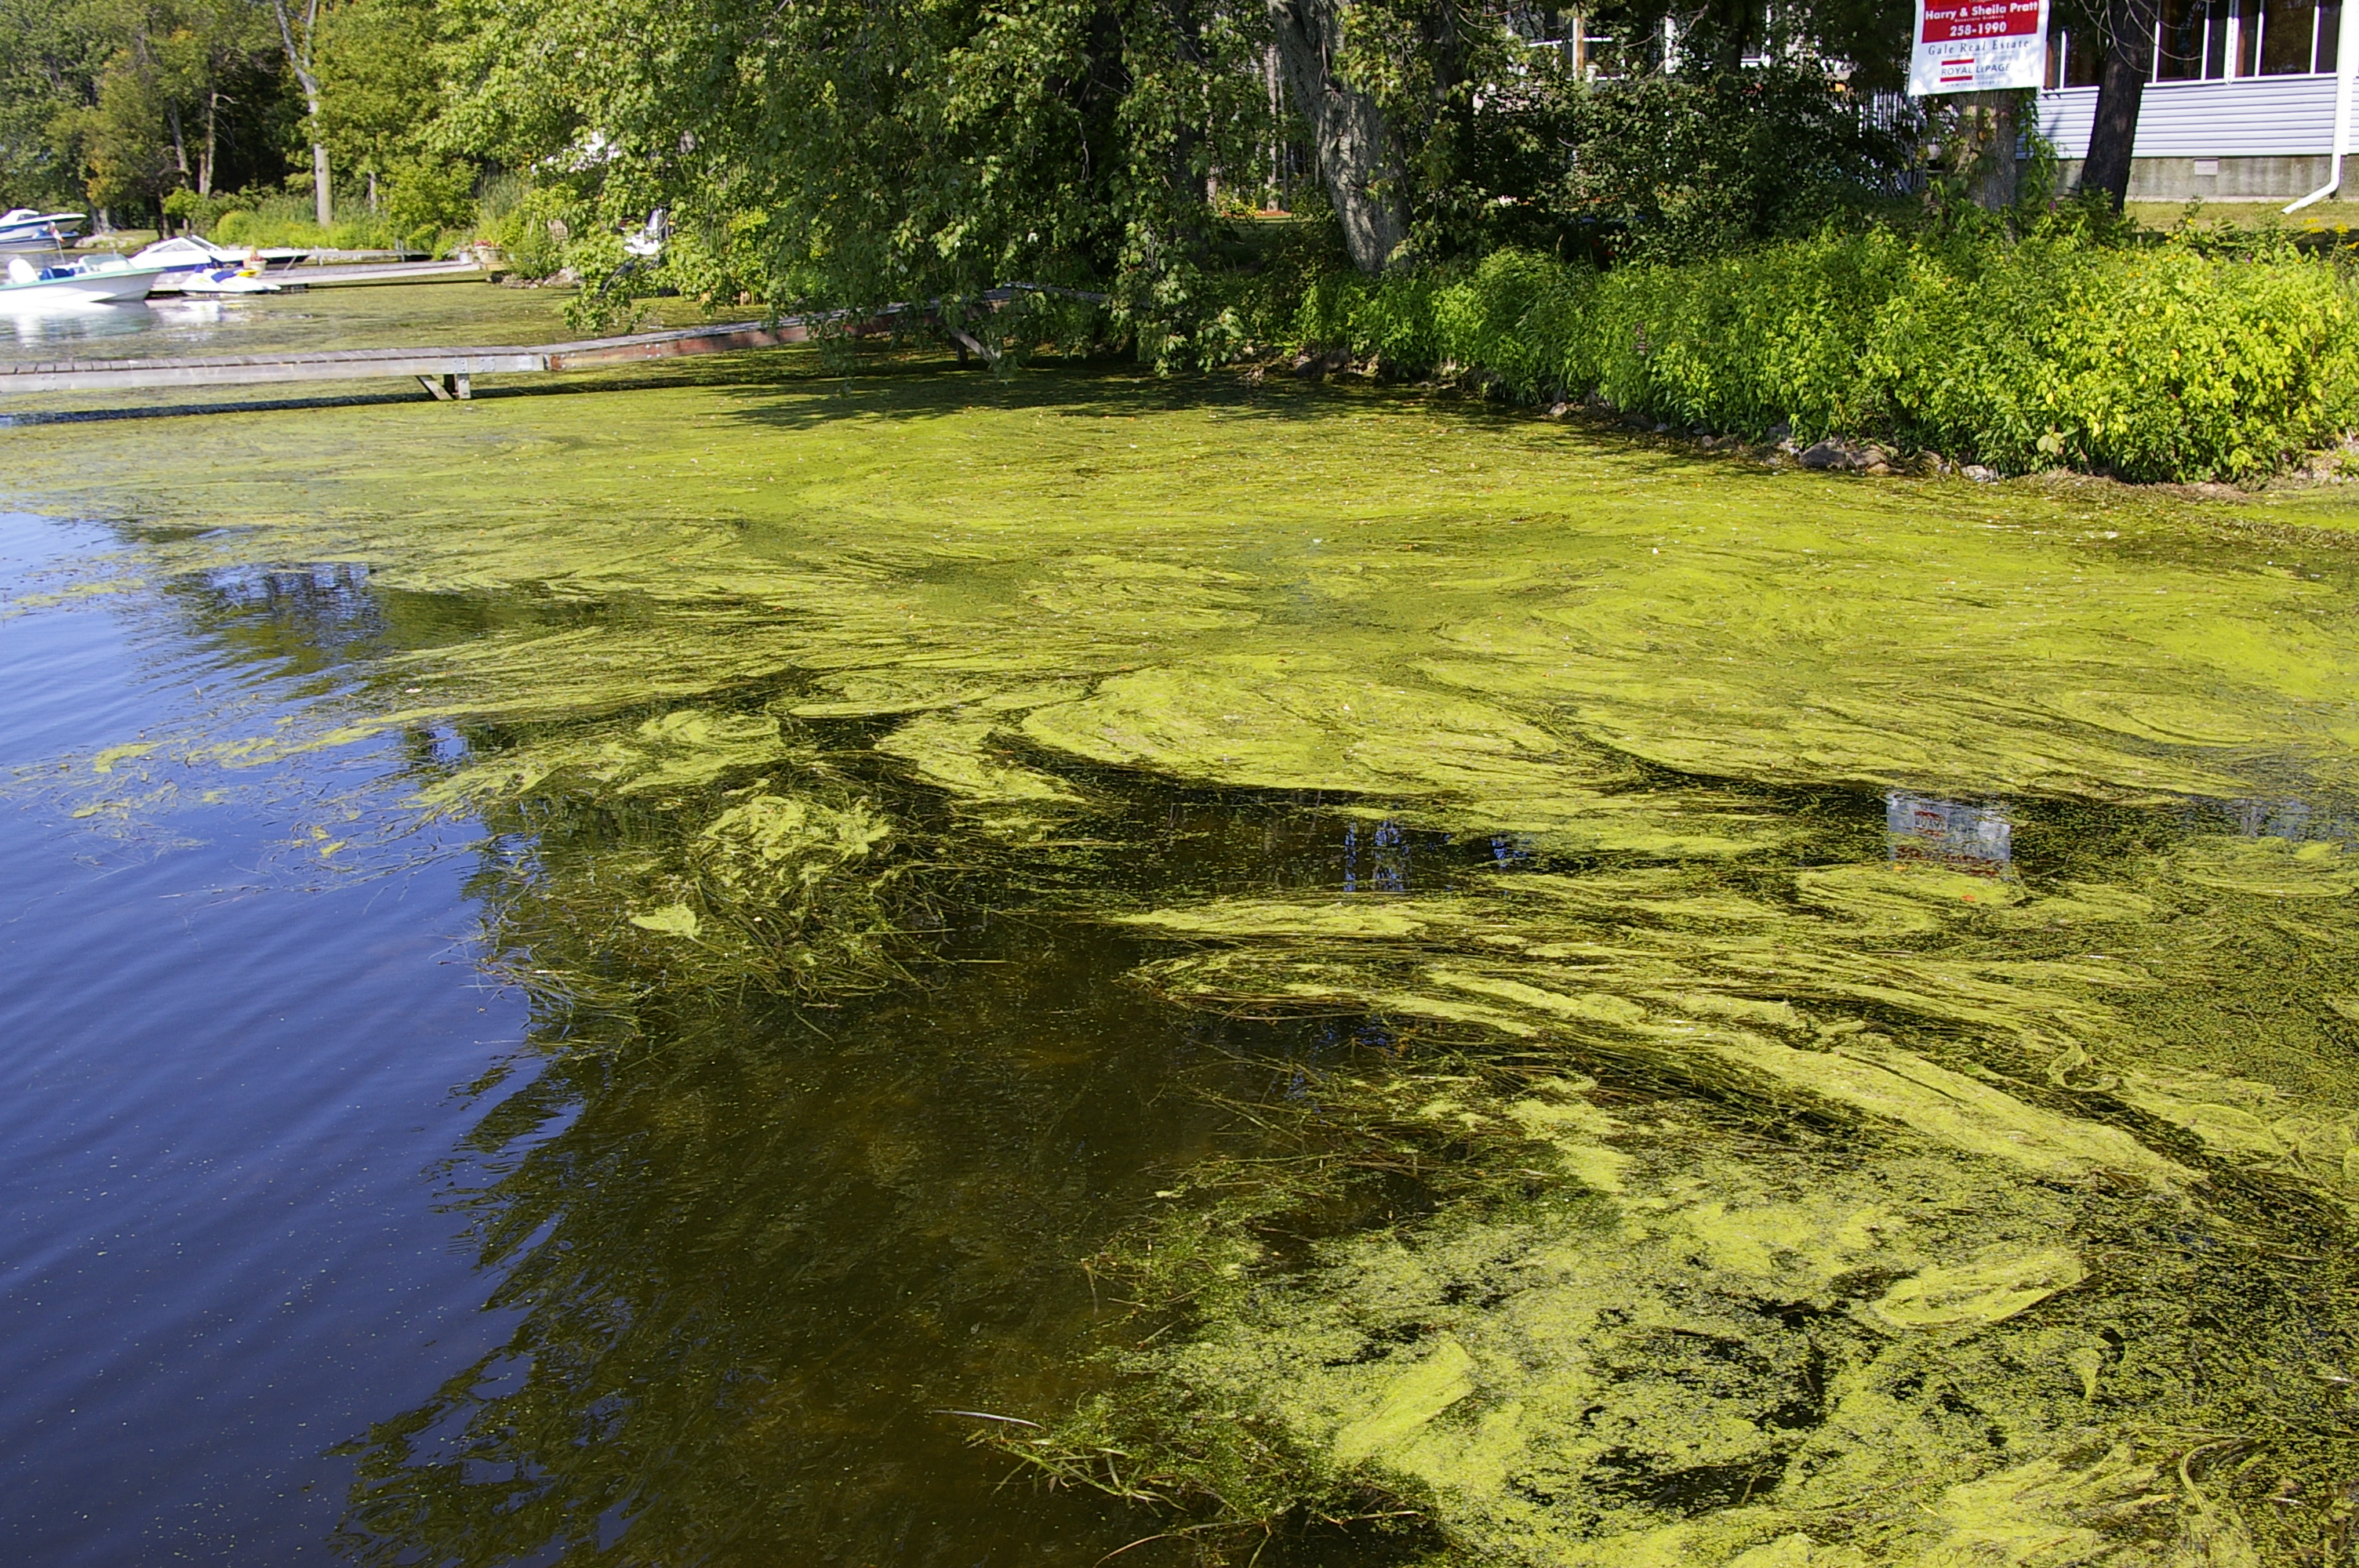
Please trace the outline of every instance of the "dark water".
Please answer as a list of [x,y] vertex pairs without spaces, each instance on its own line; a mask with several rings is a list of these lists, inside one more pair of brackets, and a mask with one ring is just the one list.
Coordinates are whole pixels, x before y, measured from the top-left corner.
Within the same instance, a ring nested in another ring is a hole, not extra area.
[[[1132,837],[976,868],[934,907],[912,983],[826,1005],[689,991],[629,1023],[490,985],[469,941],[508,863],[470,828],[375,844],[335,871],[290,853],[319,818],[399,816],[381,782],[414,760],[392,746],[233,779],[228,797],[155,807],[78,817],[38,788],[41,767],[229,706],[265,714],[333,687],[342,661],[386,638],[364,575],[325,571],[186,580],[105,609],[36,608],[0,622],[1,725],[18,788],[5,817],[6,1093],[0,1173],[13,1199],[1,1293],[3,1530],[13,1560],[45,1563],[552,1561],[632,1534],[636,1561],[825,1562],[1085,1562],[1154,1528],[1115,1504],[1039,1487],[969,1439],[984,1412],[1060,1408],[1089,1389],[1079,1337],[1100,1314],[1084,1259],[1229,1119],[1204,1097],[1286,1095],[1300,1063],[1370,1048],[1330,1026],[1232,1025],[1178,1011],[1120,982],[1137,951],[1097,928],[1027,914],[1031,890],[1103,883],[1211,892],[1287,887],[1411,886],[1422,853],[1451,862],[1495,854],[1266,803],[1137,801]],[[5,536],[13,590],[124,535],[15,515]]]
[[[6,875],[0,1038],[7,1041],[0,1148],[10,1213],[0,1292],[5,1533],[14,1561],[80,1563],[315,1559],[342,1509],[346,1465],[323,1450],[388,1405],[425,1397],[445,1367],[498,1341],[506,1318],[484,1312],[471,1260],[436,1202],[433,1169],[480,1113],[451,1090],[516,1052],[522,1015],[516,1000],[484,989],[451,938],[470,925],[457,864],[429,862],[397,878],[296,891],[263,869],[287,831],[270,814],[226,805],[181,813],[170,841],[123,841],[36,802],[0,813]],[[139,616],[35,611],[0,623],[0,734],[12,764],[106,744],[184,712],[202,693],[255,681],[254,670]],[[96,543],[90,531],[10,516],[5,549],[13,568]]]
[[[2068,501],[1681,470],[1539,424],[1462,426],[1419,405],[1147,407],[1082,372],[996,406],[928,371],[852,393],[768,365],[587,395],[18,427],[0,460],[18,492],[105,527],[17,516],[0,543],[6,1102],[1,1525],[13,1561],[419,1563],[1089,1563],[1190,1518],[1234,1532],[1142,1544],[1123,1563],[1254,1557],[1256,1514],[1152,1513],[1042,1480],[989,1438],[1099,1406],[1110,1346],[1158,1336],[1139,1251],[1174,1237],[1240,1282],[1138,1415],[1168,1476],[1266,1417],[1299,1429],[1273,1462],[1269,1563],[1413,1561],[1434,1539],[1306,1530],[1287,1490],[1466,1336],[1532,1423],[1521,1448],[1571,1476],[1539,1535],[1492,1534],[1529,1490],[1445,1472],[1435,1513],[1473,1557],[1559,1562],[1613,1509],[1743,1511],[1767,1476],[1838,1541],[1871,1504],[1921,1530],[1956,1481],[2012,1485],[2091,1433],[2140,1445],[2106,1486],[2221,1485],[2278,1541],[2349,1542],[2349,1216],[2359,1202],[2347,570],[2260,578],[2219,518],[2152,518],[2151,559],[2090,528],[1999,536],[2001,504],[2049,524]],[[1869,1392],[1857,1427],[1786,1386],[1819,1322],[1850,1378],[1930,1390],[1919,1355],[1984,1410]],[[1635,1154],[1545,1172],[1533,1132],[1465,1130],[1590,1094]],[[1612,1406],[1588,1399],[1589,1316],[1636,1303],[1718,1328],[1630,1344]],[[1448,1254],[1499,1215],[1617,1274],[1591,1286]],[[1320,461],[1374,474],[1353,538],[1291,492]],[[482,297],[432,330],[521,341],[550,303]],[[1520,450],[1527,490],[1485,499],[1429,460]],[[332,308],[353,336],[424,335],[392,291]],[[201,330],[300,337],[319,302],[270,300]],[[1903,1239],[1803,1234],[1874,1199],[1908,1214]],[[1615,754],[1528,730],[1575,689]],[[1867,1478],[1812,1503],[1800,1432]],[[1390,1295],[1395,1242],[1443,1260],[1424,1296]],[[1995,1333],[1911,1311],[1944,1279]],[[1631,1224],[1574,1248],[1610,1189]],[[1569,985],[1618,1001],[1562,1031]],[[1984,573],[2004,619],[1946,595]],[[2052,1525],[2048,1503],[2016,1498],[1993,1518]],[[1188,1385],[1255,1376],[1245,1406]],[[1800,1260],[1761,1268],[1755,1230]]]

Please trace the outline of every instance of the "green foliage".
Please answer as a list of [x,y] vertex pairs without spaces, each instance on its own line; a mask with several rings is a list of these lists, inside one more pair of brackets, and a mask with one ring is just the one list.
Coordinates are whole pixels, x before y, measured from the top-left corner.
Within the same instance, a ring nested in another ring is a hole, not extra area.
[[[713,0],[631,3],[485,10],[457,36],[446,59],[458,91],[448,122],[449,145],[517,169],[573,198],[564,261],[600,287],[625,291],[669,283],[701,297],[855,306],[916,297],[968,297],[1013,279],[1083,286],[1123,276],[1150,315],[1191,294],[1204,258],[1204,175],[1216,162],[1232,180],[1255,168],[1268,110],[1249,65],[1256,41],[1249,15],[1118,10],[1047,0],[992,12],[966,5],[866,6],[833,0],[785,8]],[[621,276],[615,237],[660,206],[671,211],[684,254],[658,268]]]
[[384,215],[395,232],[409,243],[430,246],[442,232],[467,227],[474,214],[474,171],[463,164],[424,153],[396,158],[385,171]]
[[1603,85],[1584,95],[1575,119],[1577,144],[1570,168],[1549,196],[1565,219],[1610,228],[1617,253],[1635,261],[1673,261],[1728,253],[1765,238],[1798,237],[1837,217],[1859,218],[1894,205],[1897,176],[1911,160],[1905,139],[1868,124],[1846,86],[1816,64],[1773,64],[1738,71],[1651,75]]
[[568,192],[530,188],[514,177],[492,189],[479,206],[479,234],[504,251],[511,266],[522,276],[538,279],[555,275],[562,265],[562,243],[569,231],[566,214],[575,209]]
[[1602,275],[1525,252],[1500,252],[1473,265],[1369,282],[1332,274],[1306,292],[1288,332],[1300,343],[1346,346],[1399,371],[1477,373],[1520,399],[1593,396],[1627,413],[1687,427],[1763,436],[1782,424],[1803,443],[1827,436],[1872,438],[2020,472],[2064,464],[2139,481],[2237,480],[2268,472],[2359,423],[2359,297],[2324,263],[2216,256],[2186,243],[2125,249],[2094,243],[2068,230],[2012,243],[1984,235],[1910,238],[1887,231],[1813,238],[1684,265],[1637,265]]
[[[323,100],[316,131],[330,148],[332,164],[347,182],[354,173],[385,176],[397,168],[416,165],[439,98],[440,85],[433,58],[434,8],[430,0],[345,0],[323,12],[317,62]],[[429,226],[440,226],[440,212],[425,220]]]
[[217,243],[231,247],[287,245],[317,248],[369,250],[400,248],[408,242],[386,219],[358,211],[323,229],[314,221],[314,209],[308,196],[281,190],[243,192],[210,202],[188,204],[199,214],[199,229]]
[[284,95],[274,43],[260,9],[245,0],[80,0],[61,6],[11,5],[0,17],[0,175],[19,196],[47,191],[46,199],[154,213],[168,191],[184,187],[202,190],[277,174]]
[[304,141],[316,133],[329,148],[333,181],[346,212],[364,205],[370,218],[390,218],[373,243],[427,241],[468,222],[477,165],[456,157],[435,138],[443,98],[437,43],[448,8],[436,0],[343,0],[322,10],[314,61],[323,94],[316,124],[308,121],[269,8],[252,0],[71,0],[60,6],[9,0],[0,13],[0,179],[16,196],[142,212],[163,212],[202,228],[220,213],[219,192],[278,182]]
[[59,133],[58,120],[85,102],[84,93],[104,64],[107,43],[95,30],[79,25],[80,16],[43,0],[0,0],[0,184],[11,203],[36,202],[44,206],[80,199],[79,172],[71,145]]

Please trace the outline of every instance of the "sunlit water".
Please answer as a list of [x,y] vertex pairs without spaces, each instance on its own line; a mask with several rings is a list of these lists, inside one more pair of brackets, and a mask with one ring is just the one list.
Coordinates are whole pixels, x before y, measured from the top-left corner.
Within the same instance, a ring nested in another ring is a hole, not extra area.
[[[1446,1542],[1482,1561],[1781,1564],[1981,1561],[2031,1529],[2190,1564],[2343,1549],[2333,1488],[2355,1474],[2348,1237],[2359,1191],[2359,655],[2349,511],[2332,494],[2205,505],[2100,488],[1860,482],[1777,473],[1397,394],[1156,384],[1103,366],[990,379],[882,360],[852,378],[783,354],[484,385],[467,406],[387,388],[272,390],[246,413],[145,395],[122,417],[0,431],[7,534],[8,1059],[5,1519],[26,1561],[1070,1563],[1173,1530],[1125,1562],[1256,1549],[1255,1510],[1295,1498],[1264,1560],[1407,1561]],[[562,337],[553,296],[448,286],[234,301],[71,343],[75,354]]]
[[[454,938],[469,927],[460,866],[432,860],[388,880],[342,887],[294,884],[270,868],[292,824],[277,811],[222,804],[181,813],[169,834],[116,836],[36,798],[0,816],[7,867],[0,1035],[8,1041],[0,1141],[11,1214],[0,1289],[0,1372],[11,1391],[1,1448],[10,1556],[27,1562],[300,1561],[316,1557],[340,1513],[348,1467],[322,1451],[386,1407],[430,1395],[442,1367],[495,1343],[502,1333],[432,1197],[433,1175],[476,1114],[451,1090],[515,1054],[523,1021],[516,1002],[478,983]],[[94,749],[179,717],[223,690],[264,688],[284,663],[196,634],[168,606],[147,603],[109,615],[33,611],[0,623],[5,753],[17,768]],[[11,586],[97,547],[100,532],[15,514],[4,520]]]
[[157,297],[143,302],[59,308],[0,310],[0,363],[169,354],[218,355],[431,344],[539,342],[576,336],[561,329],[562,296],[554,292],[487,287],[480,282],[456,282],[389,288],[343,287],[295,290],[277,296]]
[[[5,1535],[23,1562],[326,1562],[359,1521],[386,1527],[397,1552],[419,1530],[473,1561],[551,1561],[539,1537],[611,1539],[632,1516],[704,1489],[718,1468],[762,1551],[790,1536],[827,1561],[1071,1561],[1131,1540],[1116,1509],[998,1487],[1008,1465],[963,1444],[985,1390],[1005,1390],[1010,1358],[1038,1379],[1093,1309],[1074,1265],[1142,1195],[1150,1167],[1196,1147],[1216,1118],[1157,1098],[1187,1065],[1223,1061],[1230,1041],[1115,984],[1130,955],[1091,940],[1044,954],[1037,924],[954,907],[924,989],[815,1011],[709,997],[617,1062],[544,1071],[522,998],[478,978],[467,879],[484,864],[473,851],[407,841],[337,869],[316,857],[320,822],[363,833],[395,816],[372,787],[404,761],[381,745],[319,772],[233,780],[225,802],[108,802],[90,816],[40,788],[49,765],[221,711],[269,714],[385,631],[350,575],[190,579],[97,612],[42,605],[0,623],[8,757],[19,760],[20,804],[5,817],[7,1099],[0,1152],[13,1217],[0,1297]],[[467,1414],[535,1373],[567,1384],[553,1419],[571,1427],[640,1380],[669,1407],[655,1443],[585,1449],[592,1465],[501,1528],[383,1518],[355,1504],[355,1448],[494,1484],[536,1462],[462,1430]],[[1132,871],[1205,886],[1332,881],[1333,852],[1280,814],[1215,812],[1158,822]],[[124,541],[86,527],[12,514],[5,542],[14,590]],[[510,1278],[514,1244],[560,1209],[573,1211],[536,1240],[541,1267],[574,1257],[593,1272],[549,1288]],[[748,1455],[734,1390],[773,1408],[779,1435]],[[473,1206],[495,1207],[495,1254],[479,1261]],[[1257,1095],[1269,1068],[1226,1074]]]

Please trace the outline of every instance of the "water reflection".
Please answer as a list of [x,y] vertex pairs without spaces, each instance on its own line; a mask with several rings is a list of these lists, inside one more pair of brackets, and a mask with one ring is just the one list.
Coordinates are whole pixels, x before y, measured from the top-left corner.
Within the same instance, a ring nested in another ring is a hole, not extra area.
[[155,326],[158,318],[145,303],[93,304],[79,308],[0,308],[0,322],[5,322],[17,343],[32,348],[132,335]]
[[305,673],[381,651],[390,629],[385,597],[372,588],[366,565],[348,562],[285,568],[241,568],[208,574],[195,591],[198,613],[209,633],[237,647],[244,656],[270,658],[289,673]]
[[1345,825],[1343,850],[1343,888],[1347,892],[1369,891],[1396,893],[1409,892],[1410,846],[1398,822],[1388,818],[1372,827],[1355,820]]
[[2227,803],[2226,809],[2234,832],[2245,838],[2271,838],[2300,843],[2342,842],[2347,844],[2359,839],[2359,813],[2309,799],[2245,800]]
[[[880,994],[788,1003],[677,988],[624,1017],[597,1006],[545,1005],[536,1036],[552,1065],[490,1113],[468,1150],[499,1174],[462,1201],[474,1217],[495,1304],[527,1314],[510,1344],[454,1378],[434,1401],[380,1423],[350,1448],[362,1472],[341,1546],[359,1563],[498,1563],[595,1551],[618,1563],[855,1562],[972,1563],[1092,1560],[1137,1536],[1136,1518],[1104,1499],[1001,1484],[1007,1465],[966,1443],[974,1422],[943,1412],[1068,1409],[1097,1375],[1079,1351],[1097,1311],[1085,1259],[1230,1119],[1213,1097],[1171,1092],[1181,1074],[1234,1100],[1305,1093],[1309,1064],[1388,1043],[1379,1031],[1238,1023],[1171,1008],[1118,979],[1138,961],[1136,945],[1098,926],[991,908],[939,905],[929,953],[906,955],[916,981]],[[1263,845],[1291,852],[1300,838],[1250,824],[1197,837],[1175,857],[1215,881],[1249,881]],[[478,884],[496,903],[533,871],[529,849],[510,842]]]
[[2012,823],[1999,807],[1973,806],[1897,791],[1886,795],[1886,835],[1893,863],[1926,863],[1978,875],[1999,876],[2012,864]]

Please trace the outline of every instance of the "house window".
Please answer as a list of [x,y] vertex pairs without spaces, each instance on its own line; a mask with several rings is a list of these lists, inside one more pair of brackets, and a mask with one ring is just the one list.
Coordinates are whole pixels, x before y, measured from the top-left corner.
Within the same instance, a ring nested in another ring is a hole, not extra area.
[[2071,31],[2059,28],[2050,36],[2048,60],[2049,85],[2053,89],[2096,86],[2101,62],[2095,32],[2090,29]]
[[[2158,9],[2153,80],[2170,81],[2332,72],[2336,70],[2342,0],[2162,0]],[[2101,63],[2094,30],[2058,30],[2050,38],[2049,78],[2051,88],[2095,86]]]
[[2198,80],[2223,76],[2232,18],[2231,0],[2163,0],[2158,18],[2156,79],[2163,81]]
[[2270,0],[2256,5],[2258,73],[2266,75],[2296,74],[2332,70],[2335,38],[2339,30],[2339,7],[2321,5],[2313,0]]

